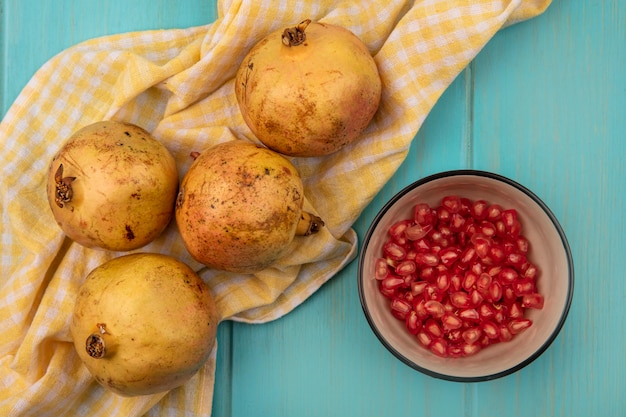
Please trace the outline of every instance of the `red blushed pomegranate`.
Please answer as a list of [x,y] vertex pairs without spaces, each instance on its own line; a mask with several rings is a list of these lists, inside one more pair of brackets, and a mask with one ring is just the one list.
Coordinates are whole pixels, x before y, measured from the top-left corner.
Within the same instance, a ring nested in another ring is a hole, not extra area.
[[380,104],[382,84],[376,63],[365,44],[355,35],[343,27],[321,22],[312,22],[308,19],[294,26],[273,32],[258,42],[249,52],[241,63],[237,73],[234,88],[243,119],[257,138],[272,150],[289,156],[310,157],[327,155],[337,151],[351,143],[358,138],[373,118]]
[[493,344],[509,341],[532,325],[532,321],[524,316],[526,308],[543,309],[544,299],[537,289],[539,270],[529,259],[531,244],[522,233],[522,226],[515,209],[505,209],[499,205],[480,200],[474,201],[455,195],[443,197],[440,205],[435,208],[423,203],[415,205],[413,218],[399,220],[390,227],[387,239],[375,264],[375,277],[379,282],[379,291],[389,299],[391,314],[399,320],[404,321],[408,332],[416,337],[417,344],[442,357],[461,357],[470,356]]

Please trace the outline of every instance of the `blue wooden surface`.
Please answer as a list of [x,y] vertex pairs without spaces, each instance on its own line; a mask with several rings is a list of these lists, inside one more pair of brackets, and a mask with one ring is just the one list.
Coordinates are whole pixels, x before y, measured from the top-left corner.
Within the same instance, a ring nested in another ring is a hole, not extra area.
[[[214,416],[466,416],[471,417],[494,416],[626,416],[626,340],[624,258],[626,247],[624,239],[626,128],[626,1],[556,0],[543,15],[500,32],[447,90],[416,137],[406,162],[354,225],[360,237],[385,201],[406,185],[423,176],[447,169],[474,168],[494,171],[518,181],[535,191],[553,210],[567,233],[575,261],[576,289],[568,321],[550,349],[528,367],[511,376],[485,383],[462,384],[437,380],[418,373],[397,361],[382,347],[368,327],[358,301],[355,261],[293,312],[277,321],[259,326],[227,322],[220,325],[218,337],[220,343],[213,410]],[[137,30],[194,26],[211,22],[217,16],[214,2],[205,0],[112,0],[104,2],[93,0],[0,0],[0,116],[4,114],[32,74],[53,55],[76,43],[96,36]]]

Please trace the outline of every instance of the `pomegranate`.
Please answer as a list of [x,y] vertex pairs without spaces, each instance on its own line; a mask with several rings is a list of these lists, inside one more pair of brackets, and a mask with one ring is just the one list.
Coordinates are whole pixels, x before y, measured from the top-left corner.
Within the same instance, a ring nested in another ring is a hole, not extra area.
[[287,252],[296,235],[309,235],[317,232],[324,224],[320,218],[303,210],[304,192],[302,181],[296,169],[286,158],[267,148],[240,139],[216,145],[199,154],[182,181],[176,205],[176,220],[183,242],[194,259],[212,268],[234,272],[253,273],[268,267]]
[[306,20],[295,26],[272,33],[257,43],[248,53],[240,65],[235,79],[235,92],[243,118],[255,136],[269,148],[286,155],[304,157],[325,155],[335,152],[354,141],[368,125],[376,112],[380,102],[382,85],[376,64],[367,48],[358,37],[344,27]]
[[538,268],[529,260],[530,242],[522,234],[522,226],[515,209],[504,209],[498,205],[481,200],[474,201],[454,195],[443,197],[440,205],[434,208],[424,203],[415,204],[413,218],[399,220],[390,227],[388,240],[381,247],[381,257],[376,260],[374,278],[378,280],[380,292],[390,300],[391,315],[404,322],[408,332],[416,337],[418,344],[443,357],[462,357],[472,355],[493,344],[509,341],[532,325],[532,321],[524,316],[525,308],[542,309],[545,301],[537,288]]
[[149,253],[135,253],[112,259],[91,271],[80,287],[76,299],[70,329],[77,354],[92,375],[101,385],[122,396],[132,396],[152,394],[166,391],[181,385],[194,375],[207,360],[215,344],[219,316],[209,288],[195,272],[185,264],[169,256]]
[[49,167],[47,190],[49,204],[56,221],[65,234],[78,243],[87,247],[118,251],[128,251],[142,247],[160,235],[173,217],[175,200],[178,187],[178,172],[174,158],[166,148],[146,131],[135,125],[114,121],[102,121],[87,126],[74,133],[55,155]]

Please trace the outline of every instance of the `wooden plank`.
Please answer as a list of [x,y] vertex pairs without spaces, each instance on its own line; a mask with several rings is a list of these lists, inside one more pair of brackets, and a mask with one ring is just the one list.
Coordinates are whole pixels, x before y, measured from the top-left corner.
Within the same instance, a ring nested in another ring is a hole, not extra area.
[[626,244],[623,238],[626,143],[623,136],[626,129],[625,104],[626,80],[623,73],[626,61],[625,41],[626,5],[622,2],[571,2],[557,1],[539,18],[505,30],[493,39],[476,59],[474,141],[474,166],[496,171],[515,179],[532,189],[549,205],[565,229],[572,249],[576,275],[575,295],[569,317],[561,335],[547,352],[530,366],[508,379],[478,386],[477,415],[552,416],[623,416],[626,412],[626,401],[623,394],[626,371],[624,352],[626,328],[623,316],[626,293],[622,270]]

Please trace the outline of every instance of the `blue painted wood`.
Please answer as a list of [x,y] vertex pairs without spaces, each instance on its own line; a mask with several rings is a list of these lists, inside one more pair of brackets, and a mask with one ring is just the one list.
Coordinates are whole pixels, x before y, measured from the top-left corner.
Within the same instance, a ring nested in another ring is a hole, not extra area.
[[[354,225],[361,238],[370,222],[388,198],[414,180],[439,171],[460,168],[486,169],[504,174],[531,188],[550,206],[563,225],[573,252],[577,278],[571,314],[560,336],[545,354],[517,374],[487,383],[463,384],[440,381],[423,375],[398,362],[378,343],[363,317],[356,290],[356,262],[348,266],[295,311],[276,321],[259,326],[225,322],[219,327],[218,363],[213,411],[215,416],[352,416],[409,415],[418,416],[626,416],[626,359],[626,328],[623,304],[626,300],[626,281],[623,277],[625,187],[626,77],[626,4],[619,1],[556,1],[542,16],[500,32],[443,95],[417,135],[406,162]],[[0,115],[5,111],[36,69],[54,54],[89,37],[134,30],[195,26],[215,19],[215,3],[204,0],[168,1],[164,0],[106,1],[59,0],[55,2],[0,0]]]

